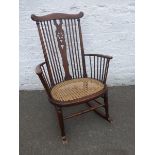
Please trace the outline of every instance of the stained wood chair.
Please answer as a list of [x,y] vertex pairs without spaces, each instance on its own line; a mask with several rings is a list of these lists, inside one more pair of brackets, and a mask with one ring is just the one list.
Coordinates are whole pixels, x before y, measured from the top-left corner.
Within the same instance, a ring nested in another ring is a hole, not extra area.
[[[113,57],[100,54],[85,54],[83,45],[81,28],[80,23],[80,18],[84,15],[82,11],[78,14],[71,14],[55,13],[43,16],[31,15],[31,19],[36,22],[44,56],[45,62],[39,64],[36,68],[36,73],[39,77],[45,89],[48,96],[49,102],[54,105],[57,115],[61,132],[62,139],[63,143],[67,142],[65,133],[64,124],[64,120],[92,111],[102,117],[106,120],[110,122],[109,116],[108,103],[108,88],[106,84],[107,77],[109,65],[109,63],[112,58]],[[80,105],[78,104],[87,104],[88,108],[76,113],[74,113],[68,116],[63,116],[62,108],[65,107]],[[86,70],[86,58],[90,66],[90,72]],[[104,98],[104,103],[101,103],[96,99],[100,97]],[[102,113],[96,109],[103,108],[106,112]],[[94,100],[96,104],[89,103]]]

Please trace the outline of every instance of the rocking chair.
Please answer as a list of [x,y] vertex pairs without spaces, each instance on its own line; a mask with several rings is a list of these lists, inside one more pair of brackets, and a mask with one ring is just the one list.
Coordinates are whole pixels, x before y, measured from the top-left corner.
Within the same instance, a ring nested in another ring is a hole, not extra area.
[[[45,62],[39,64],[36,68],[36,73],[39,77],[45,89],[48,96],[49,102],[54,105],[57,115],[61,132],[62,139],[63,143],[67,143],[64,126],[64,120],[92,111],[102,117],[106,120],[110,122],[109,116],[108,103],[108,88],[106,84],[107,77],[109,65],[109,61],[113,58],[110,56],[98,54],[84,54],[84,52],[80,22],[80,18],[84,15],[82,11],[78,14],[71,14],[55,13],[43,16],[31,15],[31,19],[36,22],[44,56]],[[65,107],[80,105],[78,104],[87,104],[88,108],[76,113],[74,113],[68,116],[63,116],[62,108]],[[96,99],[100,97],[103,98],[105,102],[102,104]],[[106,111],[104,115],[96,109],[101,108]],[[89,102],[93,100],[97,104],[95,105]],[[90,70],[86,71],[89,64]],[[85,63],[88,62],[88,65]]]

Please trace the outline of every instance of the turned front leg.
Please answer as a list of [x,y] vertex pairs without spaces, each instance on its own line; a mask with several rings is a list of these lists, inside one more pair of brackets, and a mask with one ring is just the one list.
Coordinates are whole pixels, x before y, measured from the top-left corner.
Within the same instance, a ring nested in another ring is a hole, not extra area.
[[56,107],[56,110],[58,119],[61,132],[62,140],[63,144],[67,143],[65,132],[64,124],[63,115],[62,108],[60,107]]

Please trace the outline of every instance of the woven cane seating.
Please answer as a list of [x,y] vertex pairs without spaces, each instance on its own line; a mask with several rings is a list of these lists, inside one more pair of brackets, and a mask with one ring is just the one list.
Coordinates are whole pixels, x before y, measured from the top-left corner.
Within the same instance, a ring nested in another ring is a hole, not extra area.
[[[100,116],[109,122],[110,122],[109,115],[108,92],[108,87],[106,83],[107,79],[109,64],[112,57],[107,55],[99,54],[86,54],[84,51],[82,35],[81,25],[80,21],[84,14],[81,12],[77,14],[54,13],[42,16],[31,15],[31,19],[36,22],[37,27],[42,47],[44,57],[45,61],[40,64],[36,66],[36,72],[46,92],[49,101],[55,108],[61,133],[62,141],[64,143],[68,142],[67,141],[65,133],[64,120],[86,113],[90,111],[93,111]],[[85,104],[89,107],[79,112],[73,113],[67,116],[64,116],[63,111],[64,107],[77,106],[75,105]],[[98,98],[104,98],[99,102]],[[102,108],[102,112],[97,109]]]
[[65,101],[71,101],[75,100],[75,102],[77,102],[81,100],[79,99],[85,98],[89,96],[99,92],[103,90],[104,88],[104,84],[97,80],[89,78],[82,78],[78,79],[68,80],[64,82],[62,82],[53,87],[52,91],[51,89],[51,94],[54,99],[61,102]]

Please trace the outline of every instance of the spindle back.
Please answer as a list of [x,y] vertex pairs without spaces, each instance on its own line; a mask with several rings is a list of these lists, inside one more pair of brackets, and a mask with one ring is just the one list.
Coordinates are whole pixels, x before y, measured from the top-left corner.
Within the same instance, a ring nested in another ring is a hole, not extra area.
[[80,18],[84,15],[81,11],[79,14],[70,14],[56,13],[43,16],[39,16],[33,15],[31,16],[32,20],[36,22],[42,47],[45,60],[45,61],[47,65],[47,69],[50,79],[51,85],[54,85],[62,81],[71,79],[78,78],[86,77],[86,71],[84,55],[84,51],[82,37],[80,22]]

